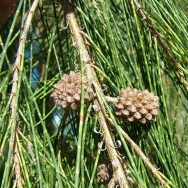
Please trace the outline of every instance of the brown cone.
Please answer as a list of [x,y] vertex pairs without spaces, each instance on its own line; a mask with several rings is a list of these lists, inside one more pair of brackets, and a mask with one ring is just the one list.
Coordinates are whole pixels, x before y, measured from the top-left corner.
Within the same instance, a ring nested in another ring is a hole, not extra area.
[[[80,107],[81,97],[81,76],[80,72],[78,73],[71,71],[70,74],[64,74],[62,78],[59,82],[54,85],[54,90],[51,96],[54,100],[56,105],[59,106],[60,106],[64,109],[70,109],[75,110],[79,105]],[[85,100],[88,101],[92,100],[93,96],[92,91],[92,89],[88,80],[86,78],[86,82],[84,83],[85,87]]]
[[128,89],[123,89],[121,90],[119,95],[118,100],[115,106],[115,112],[116,116],[122,119],[127,122],[139,122],[143,124],[145,124],[149,121],[156,121],[156,116],[158,115],[159,111],[159,98],[152,93],[147,90],[141,91],[140,90],[127,88]]
[[98,170],[97,177],[99,177],[99,178],[101,182],[101,183],[106,184],[108,184],[112,178],[113,174],[112,166],[111,164],[107,164],[103,163],[105,164],[101,164],[98,166]]

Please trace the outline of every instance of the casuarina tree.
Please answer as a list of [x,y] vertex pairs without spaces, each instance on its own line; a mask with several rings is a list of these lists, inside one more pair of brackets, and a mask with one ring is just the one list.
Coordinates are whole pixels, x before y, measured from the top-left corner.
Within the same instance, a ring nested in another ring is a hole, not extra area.
[[187,2],[174,0],[103,0],[6,0],[0,0],[0,128],[0,184],[2,188],[8,187],[29,188],[72,188],[111,188],[115,187],[128,188],[146,188],[151,187],[184,188],[188,187],[188,151],[187,147],[188,141],[188,101],[188,69],[188,33]]

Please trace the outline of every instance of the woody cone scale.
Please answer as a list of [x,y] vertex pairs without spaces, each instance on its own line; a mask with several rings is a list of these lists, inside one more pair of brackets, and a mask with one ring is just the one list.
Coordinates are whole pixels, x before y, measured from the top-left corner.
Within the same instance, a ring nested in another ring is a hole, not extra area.
[[[54,85],[54,90],[51,96],[54,100],[56,105],[59,106],[60,106],[64,109],[70,109],[75,110],[79,105],[80,107],[81,97],[81,73],[76,73],[72,71],[71,70],[70,74],[64,74],[62,78],[59,82]],[[85,88],[84,94],[85,92],[85,101],[89,101],[92,100],[93,96],[92,98],[93,91],[89,82],[86,77],[86,80],[84,84]]]
[[156,121],[156,117],[159,113],[159,98],[152,93],[147,90],[141,91],[141,90],[126,88],[128,89],[123,89],[121,90],[116,104],[115,105],[115,113],[117,117],[127,122],[135,122],[145,124],[149,121]]

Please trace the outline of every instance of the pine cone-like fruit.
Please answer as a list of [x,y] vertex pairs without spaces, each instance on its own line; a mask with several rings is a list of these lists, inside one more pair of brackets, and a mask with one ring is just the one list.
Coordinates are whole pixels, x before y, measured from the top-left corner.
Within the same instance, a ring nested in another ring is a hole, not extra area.
[[143,124],[145,124],[149,121],[156,121],[156,117],[159,113],[159,98],[152,93],[147,90],[141,91],[141,90],[126,88],[128,89],[122,89],[120,92],[117,102],[115,106],[115,112],[116,116],[122,119],[127,122],[139,122]]
[[[54,90],[51,96],[54,100],[56,105],[59,106],[60,106],[64,109],[70,109],[75,110],[79,105],[80,107],[81,97],[81,73],[76,73],[72,71],[71,70],[70,74],[64,74],[62,78],[59,82],[54,85]],[[93,96],[93,90],[92,90],[90,82],[89,82],[86,77],[85,81],[86,80],[84,84],[85,88],[85,100],[88,101],[92,100]]]
[[113,171],[111,163],[110,164],[104,163],[105,164],[100,164],[98,167],[98,169],[97,178],[98,176],[101,182],[102,183],[106,185],[109,183],[112,178],[113,174]]

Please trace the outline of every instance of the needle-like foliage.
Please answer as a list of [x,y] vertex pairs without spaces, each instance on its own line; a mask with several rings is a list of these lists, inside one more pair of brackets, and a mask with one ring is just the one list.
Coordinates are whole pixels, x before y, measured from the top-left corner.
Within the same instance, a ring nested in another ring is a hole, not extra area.
[[[79,188],[113,187],[132,188],[137,187],[144,188],[153,187],[184,188],[188,187],[188,100],[188,23],[187,2],[174,0],[70,0],[20,0],[12,11],[10,18],[0,27],[0,147],[0,188],[10,187],[27,188],[35,187],[46,188]],[[156,122],[150,122],[144,125],[136,122],[128,123],[116,117],[114,104],[109,99],[118,97],[120,90],[128,88],[145,89],[159,97],[160,109]],[[67,75],[72,71],[81,73],[81,87],[80,106],[76,110],[66,109],[56,106],[51,96],[55,85],[66,73]],[[88,102],[84,98],[86,77],[91,83],[94,99]],[[105,175],[105,167],[108,171]]]

